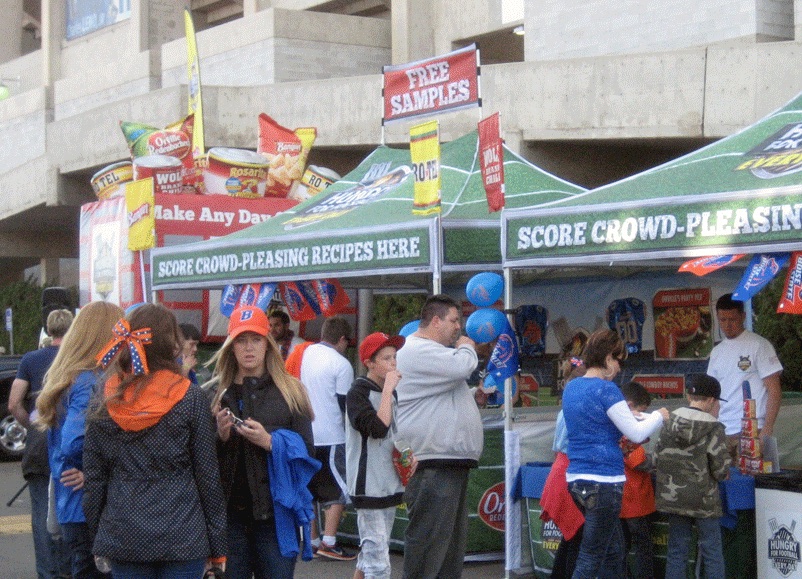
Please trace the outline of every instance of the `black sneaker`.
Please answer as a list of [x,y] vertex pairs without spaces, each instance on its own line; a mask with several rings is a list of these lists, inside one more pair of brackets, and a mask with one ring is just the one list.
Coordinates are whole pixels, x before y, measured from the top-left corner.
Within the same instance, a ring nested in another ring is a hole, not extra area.
[[325,542],[321,542],[316,553],[319,556],[334,560],[344,561],[348,561],[356,559],[356,554],[344,550],[338,545],[329,545]]

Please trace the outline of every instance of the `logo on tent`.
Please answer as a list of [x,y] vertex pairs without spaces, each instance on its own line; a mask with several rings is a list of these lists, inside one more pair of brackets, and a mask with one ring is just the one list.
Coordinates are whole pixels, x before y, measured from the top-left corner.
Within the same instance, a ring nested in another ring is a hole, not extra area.
[[802,170],[802,123],[788,124],[745,154],[753,156],[752,158],[740,164],[735,170],[749,170],[757,177],[763,179],[770,179],[791,174]]
[[375,172],[369,170],[363,181],[347,189],[334,192],[317,200],[322,194],[315,197],[316,201],[283,223],[285,230],[297,229],[323,220],[343,216],[354,209],[373,202],[402,184],[413,171],[409,166],[401,166],[376,178],[370,178]]

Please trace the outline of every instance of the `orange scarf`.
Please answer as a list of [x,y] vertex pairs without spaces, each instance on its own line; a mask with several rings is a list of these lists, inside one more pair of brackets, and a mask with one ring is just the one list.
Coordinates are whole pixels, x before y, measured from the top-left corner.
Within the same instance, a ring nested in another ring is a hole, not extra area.
[[[112,419],[125,431],[140,431],[154,425],[184,397],[190,385],[190,381],[186,378],[168,370],[160,370],[147,377],[140,378],[147,380],[147,384],[134,400],[134,387],[127,388],[122,399],[107,403],[107,408]],[[112,376],[105,384],[104,393],[107,398],[116,394],[118,386],[122,380],[122,376]]]

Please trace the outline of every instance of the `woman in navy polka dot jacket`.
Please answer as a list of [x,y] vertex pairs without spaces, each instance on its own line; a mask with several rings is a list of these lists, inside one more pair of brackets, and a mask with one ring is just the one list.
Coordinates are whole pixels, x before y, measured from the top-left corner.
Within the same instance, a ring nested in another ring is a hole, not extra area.
[[279,541],[267,464],[267,455],[272,449],[272,432],[279,429],[287,429],[299,434],[311,455],[314,448],[311,424],[313,414],[306,390],[301,383],[286,371],[279,347],[270,335],[268,317],[259,308],[247,307],[233,311],[229,325],[227,339],[212,361],[216,365],[213,381],[216,385],[213,407],[216,413],[218,437],[218,454],[228,514],[228,565],[226,569],[229,579],[250,579],[253,575],[267,579],[288,579],[293,577],[296,558],[282,556]]
[[84,504],[87,521],[96,534],[93,554],[110,559],[113,578],[118,579],[133,577],[201,577],[206,566],[225,566],[226,542],[226,517],[215,448],[214,423],[205,394],[182,375],[176,358],[180,351],[181,338],[175,317],[166,307],[156,304],[145,304],[131,312],[114,330],[118,337],[111,345],[101,363],[111,365],[103,391],[103,402],[88,422],[84,452],[86,482]]

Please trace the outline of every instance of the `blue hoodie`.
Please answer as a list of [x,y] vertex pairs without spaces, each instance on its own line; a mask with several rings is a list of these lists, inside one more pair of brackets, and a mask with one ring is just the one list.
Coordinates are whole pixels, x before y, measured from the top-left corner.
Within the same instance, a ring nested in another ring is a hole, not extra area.
[[309,456],[307,449],[302,437],[294,431],[283,429],[272,431],[272,450],[268,455],[267,465],[274,508],[277,537],[282,557],[296,558],[298,554],[297,528],[303,527],[303,547],[302,559],[309,562],[313,557],[310,539],[310,523],[314,519],[313,498],[307,486],[314,474],[318,472],[322,466],[319,461]]

